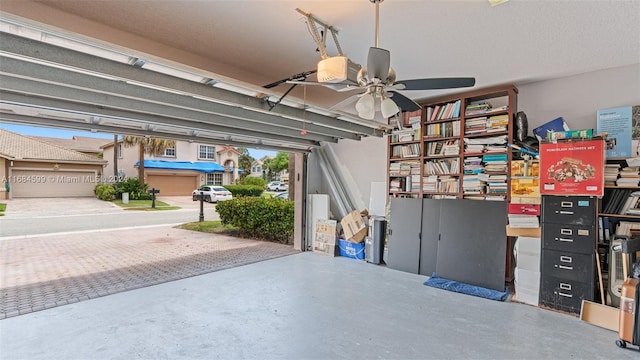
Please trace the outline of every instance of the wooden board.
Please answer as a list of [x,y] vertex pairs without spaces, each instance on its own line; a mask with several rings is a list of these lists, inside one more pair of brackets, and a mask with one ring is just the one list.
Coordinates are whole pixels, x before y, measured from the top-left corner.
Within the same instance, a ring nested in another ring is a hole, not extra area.
[[313,251],[316,252],[331,256],[335,256],[336,240],[336,228],[337,224],[336,220],[332,220],[318,219],[316,223],[315,236],[313,247]]
[[619,328],[619,309],[617,308],[585,300],[583,300],[581,309],[580,318],[581,320],[612,331],[618,332]]

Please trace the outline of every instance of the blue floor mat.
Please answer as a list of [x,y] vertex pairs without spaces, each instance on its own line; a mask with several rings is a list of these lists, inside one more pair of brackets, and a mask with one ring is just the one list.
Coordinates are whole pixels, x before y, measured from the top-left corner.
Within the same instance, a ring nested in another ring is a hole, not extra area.
[[509,295],[509,290],[505,288],[505,292],[501,292],[494,290],[472,285],[463,283],[456,281],[438,277],[433,273],[431,277],[423,283],[424,285],[470,295],[476,296],[499,301],[505,301]]

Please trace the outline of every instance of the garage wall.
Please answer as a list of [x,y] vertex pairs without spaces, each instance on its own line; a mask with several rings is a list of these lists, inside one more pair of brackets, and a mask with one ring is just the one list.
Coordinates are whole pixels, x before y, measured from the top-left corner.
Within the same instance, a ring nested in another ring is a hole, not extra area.
[[558,117],[562,116],[571,129],[596,128],[596,114],[598,109],[623,106],[640,105],[640,63],[629,66],[615,68],[568,77],[533,83],[519,86],[518,103],[518,110],[526,112],[529,125],[530,133],[532,129]]
[[85,197],[94,196],[94,189],[97,181],[102,174],[102,165],[38,163],[34,162],[14,161],[14,165],[9,167],[7,177],[10,182],[10,189],[9,198],[55,197]]
[[[563,116],[571,129],[596,128],[596,113],[598,109],[621,106],[640,105],[640,64],[634,65],[592,72],[568,77],[537,82],[519,86],[518,103],[518,110],[527,113],[530,135],[532,129],[559,116]],[[351,170],[351,174],[360,190],[362,200],[368,207],[371,182],[378,181],[386,182],[386,137],[381,138],[367,138],[360,141],[344,140],[332,145],[339,159]],[[328,193],[327,186],[316,157],[313,153],[309,157],[309,193]]]
[[199,187],[200,183],[200,175],[194,172],[184,173],[167,172],[145,171],[145,176],[149,185],[149,189],[155,188],[160,190],[160,196],[182,196],[191,195],[193,190]]

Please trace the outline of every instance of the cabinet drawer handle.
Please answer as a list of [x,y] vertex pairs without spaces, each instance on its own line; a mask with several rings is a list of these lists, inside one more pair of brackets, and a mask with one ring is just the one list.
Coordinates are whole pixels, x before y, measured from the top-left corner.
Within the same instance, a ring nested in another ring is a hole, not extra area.
[[555,266],[561,269],[569,270],[573,270],[573,267],[571,266],[557,265]]
[[570,263],[572,262],[572,257],[568,256],[560,256],[560,260],[561,262]]
[[564,297],[570,298],[574,297],[571,294],[567,294],[562,292],[558,292],[557,294]]
[[575,241],[573,239],[565,238],[555,238],[555,240],[563,242],[571,242]]
[[573,207],[573,202],[567,201],[562,201],[561,203],[561,207]]
[[572,229],[564,229],[564,228],[560,230],[560,233],[563,235],[572,235]]
[[569,290],[570,292],[572,288],[571,284],[564,283],[560,283],[559,285],[560,289],[565,290]]
[[575,213],[572,211],[559,211],[555,212],[563,215],[572,215]]

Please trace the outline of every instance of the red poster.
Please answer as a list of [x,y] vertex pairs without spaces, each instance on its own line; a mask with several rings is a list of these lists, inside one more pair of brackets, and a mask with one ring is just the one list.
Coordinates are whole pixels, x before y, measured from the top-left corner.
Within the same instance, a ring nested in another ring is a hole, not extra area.
[[575,195],[604,196],[604,143],[603,139],[597,140],[584,140],[566,141],[554,143],[540,143],[540,194],[545,195]]

